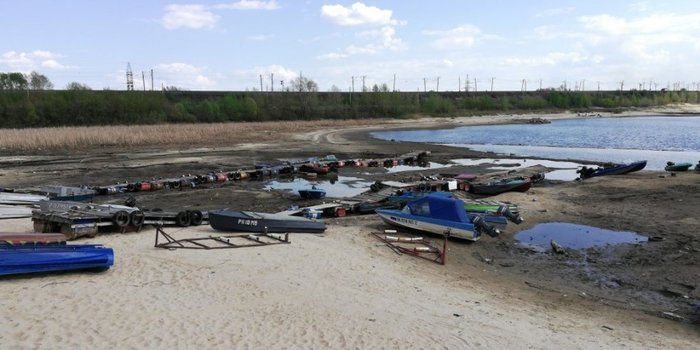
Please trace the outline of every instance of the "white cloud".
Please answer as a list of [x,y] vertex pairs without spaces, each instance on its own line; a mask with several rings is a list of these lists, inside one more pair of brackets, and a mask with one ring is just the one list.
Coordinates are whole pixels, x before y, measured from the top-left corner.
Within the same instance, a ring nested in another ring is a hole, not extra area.
[[345,26],[376,25],[374,26],[395,25],[399,25],[398,21],[392,18],[393,11],[372,6],[368,6],[361,2],[357,2],[348,7],[341,5],[323,5],[321,8],[321,17],[329,21],[334,24]]
[[355,55],[370,55],[379,53],[386,50],[395,51],[403,49],[404,45],[401,39],[395,36],[396,32],[394,27],[386,26],[377,30],[365,31],[357,34],[358,37],[364,39],[369,39],[371,42],[364,45],[351,45],[343,49],[338,51],[317,56],[318,59],[325,60],[335,60]]
[[166,7],[166,11],[161,20],[161,25],[165,28],[170,30],[180,28],[185,28],[198,29],[206,27],[209,28],[213,28],[218,21],[219,17],[208,10],[205,6],[199,5],[183,5],[171,4]]
[[275,10],[280,8],[275,0],[268,1],[248,0],[241,0],[236,2],[216,5],[214,7],[218,9],[248,10]]
[[423,31],[423,35],[437,37],[431,44],[431,46],[441,49],[453,49],[457,47],[471,47],[479,40],[495,39],[499,37],[495,35],[484,34],[478,27],[469,24],[465,24],[448,30],[429,30]]
[[175,86],[180,88],[196,90],[211,90],[217,87],[217,82],[206,74],[207,68],[205,67],[198,67],[184,63],[171,63],[167,64],[158,64],[154,69],[154,75],[163,81],[163,84],[167,86]]
[[65,65],[59,62],[61,55],[56,54],[49,51],[36,50],[32,52],[23,52],[9,51],[0,56],[0,66],[5,66],[9,69],[14,71],[27,72],[41,68],[56,70],[62,70],[76,68],[74,67]]
[[[700,38],[697,34],[700,29],[700,13],[696,14],[678,15],[655,15],[633,19],[622,18],[609,15],[587,16],[580,17],[579,21],[584,27],[586,42],[590,50],[605,50],[619,57],[619,59],[640,64],[667,64],[673,62],[673,57],[681,60],[694,55],[688,48],[697,48],[700,43]],[[674,56],[668,53],[674,51]]]

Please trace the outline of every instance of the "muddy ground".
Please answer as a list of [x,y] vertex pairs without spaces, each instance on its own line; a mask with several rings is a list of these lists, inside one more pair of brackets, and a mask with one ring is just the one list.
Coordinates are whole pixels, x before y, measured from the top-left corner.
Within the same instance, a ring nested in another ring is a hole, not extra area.
[[[538,290],[555,307],[565,307],[570,304],[607,305],[625,312],[641,312],[691,323],[700,323],[700,215],[700,172],[670,173],[643,171],[638,173],[568,182],[544,180],[525,193],[507,193],[491,198],[517,203],[526,222],[520,225],[510,225],[498,239],[486,236],[476,243],[451,242],[447,268],[463,278],[478,278],[498,289],[521,288]],[[375,158],[393,157],[417,150],[431,150],[431,161],[447,164],[450,159],[494,156],[451,147],[376,140],[367,136],[368,128],[337,130],[325,128],[308,132],[271,134],[255,143],[239,143],[234,136],[226,146],[169,147],[165,149],[88,149],[76,151],[44,151],[30,155],[7,155],[0,158],[0,187],[19,188],[43,185],[107,185],[125,181],[130,182],[251,167],[255,164],[333,154],[340,159]],[[244,181],[202,186],[194,189],[170,190],[96,197],[98,203],[123,203],[127,196],[135,196],[139,208],[195,208],[204,210],[224,207],[260,211],[280,211],[294,203],[299,204],[299,198],[286,191],[265,191],[261,181]],[[537,252],[516,245],[512,237],[518,232],[546,222],[568,222],[619,231],[633,231],[645,236],[654,237],[653,241],[636,245],[621,245],[583,250],[568,250],[563,254]],[[339,175],[356,176],[370,180],[419,180],[421,176],[449,172],[471,172],[487,178],[486,167],[461,167],[444,170],[431,169],[389,174],[380,168],[342,168]],[[330,225],[363,225],[368,231],[387,228],[373,215],[327,219]],[[530,174],[548,169],[537,167],[520,170],[515,174]]]

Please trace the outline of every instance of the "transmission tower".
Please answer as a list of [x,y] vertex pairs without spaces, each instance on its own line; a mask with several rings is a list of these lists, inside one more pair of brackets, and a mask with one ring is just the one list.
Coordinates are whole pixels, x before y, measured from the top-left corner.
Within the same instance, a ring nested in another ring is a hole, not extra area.
[[126,81],[127,87],[127,91],[132,91],[134,90],[133,79],[133,73],[131,68],[130,63],[127,63],[126,77],[127,83]]

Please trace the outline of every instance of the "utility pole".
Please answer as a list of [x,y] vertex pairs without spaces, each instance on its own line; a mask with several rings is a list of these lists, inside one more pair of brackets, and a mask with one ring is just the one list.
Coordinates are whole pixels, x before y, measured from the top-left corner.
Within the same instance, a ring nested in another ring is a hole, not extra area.
[[468,92],[469,92],[470,88],[470,83],[469,76],[467,73],[465,81],[465,91]]
[[621,81],[620,84],[620,91],[623,91],[624,85],[624,81]]
[[145,82],[145,74],[142,70],[142,77],[143,91],[146,91]]
[[393,77],[393,82],[392,91],[395,92],[396,90],[395,86],[396,80],[396,75],[394,72]]
[[263,79],[262,74],[259,75],[260,81],[260,92],[263,92]]
[[521,92],[527,91],[526,80],[527,79],[522,79],[521,84]]
[[600,92],[600,83],[601,82],[597,81],[597,91]]
[[458,76],[458,91],[462,92],[461,91],[461,76]]
[[273,76],[274,78],[274,73],[271,73],[270,80],[271,78],[271,92],[274,92],[274,81]]
[[440,91],[439,90],[439,83],[440,77],[437,77],[436,88],[436,92]]
[[303,78],[302,73],[300,70],[299,83],[299,92],[302,92],[303,88]]
[[478,79],[474,78],[474,92],[477,92],[478,91],[477,80]]
[[366,92],[366,88],[365,81],[366,76],[364,74],[362,77],[362,92]]
[[154,89],[154,84],[153,69],[150,70],[151,82],[151,91],[155,90]]
[[424,92],[428,91],[427,90],[426,82],[426,78],[423,78],[424,86]]
[[542,90],[542,79],[539,79],[539,90]]
[[495,78],[496,77],[492,77],[491,80],[491,92],[493,92],[493,85]]
[[127,91],[132,91],[134,90],[133,77],[133,73],[129,61],[127,64],[126,78],[127,82]]
[[585,79],[583,79],[581,83],[581,91],[585,91]]

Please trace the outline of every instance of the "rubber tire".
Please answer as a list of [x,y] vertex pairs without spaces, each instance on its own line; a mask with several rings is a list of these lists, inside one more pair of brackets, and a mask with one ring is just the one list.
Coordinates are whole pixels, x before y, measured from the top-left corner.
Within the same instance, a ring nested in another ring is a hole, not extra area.
[[175,218],[176,224],[181,227],[186,227],[190,225],[190,216],[188,212],[186,211],[182,211],[177,214]]
[[198,226],[202,224],[203,218],[203,213],[199,210],[191,210],[193,211],[189,211],[190,223],[190,225],[194,226]]
[[137,210],[130,213],[130,221],[131,225],[137,227],[141,227],[143,224],[145,220],[145,213],[139,210]]
[[112,220],[114,224],[121,228],[125,227],[129,224],[130,220],[129,213],[123,210],[119,210],[121,211],[117,211],[112,217]]

